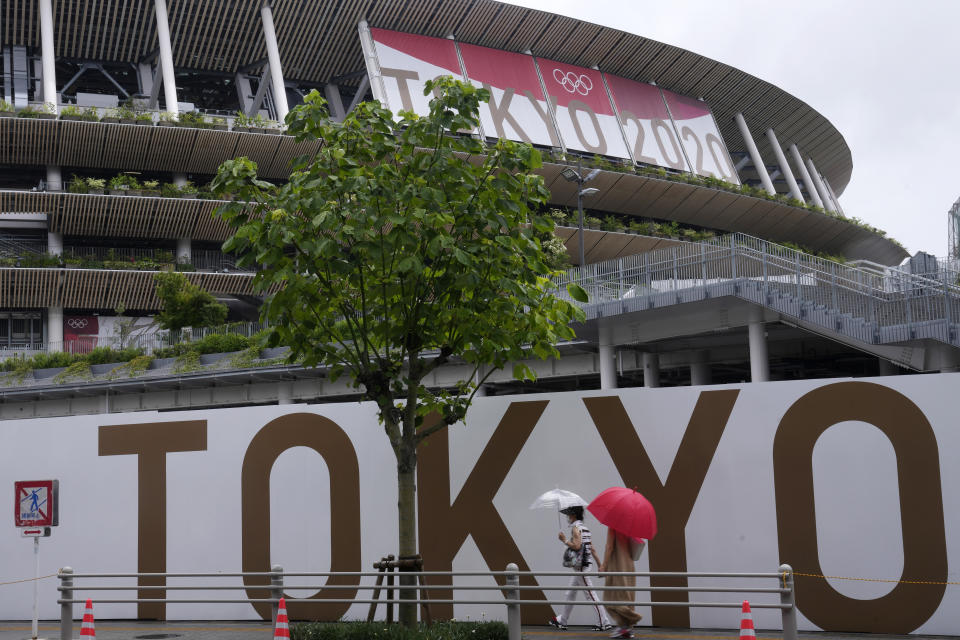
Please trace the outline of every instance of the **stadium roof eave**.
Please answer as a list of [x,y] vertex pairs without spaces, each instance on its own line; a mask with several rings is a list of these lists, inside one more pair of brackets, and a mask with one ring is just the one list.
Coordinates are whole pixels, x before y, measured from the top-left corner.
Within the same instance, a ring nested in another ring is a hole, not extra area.
[[[763,132],[773,127],[782,145],[797,144],[804,155],[810,156],[839,196],[845,189],[852,175],[852,155],[842,135],[827,119],[803,101],[772,84],[726,64],[669,44],[568,17],[488,0],[439,0],[434,4],[405,0],[344,0],[337,4],[307,0],[287,0],[275,4],[274,16],[285,77],[316,85],[365,69],[356,26],[364,18],[372,26],[439,37],[454,35],[464,42],[513,51],[532,51],[535,55],[592,68],[638,81],[651,82],[681,94],[704,99],[713,109],[725,141],[733,152],[746,151],[732,116],[742,111],[764,158],[769,162],[775,158]],[[170,9],[170,21],[175,65],[181,68],[233,72],[266,58],[259,12],[261,0],[234,0],[230,11],[224,11],[220,0],[180,0]],[[111,60],[135,63],[151,55],[158,43],[151,1],[135,0],[105,6],[96,0],[58,0],[54,39],[57,55],[65,58]],[[7,18],[0,28],[0,39],[7,44],[40,47],[38,4],[33,0],[8,0]]]

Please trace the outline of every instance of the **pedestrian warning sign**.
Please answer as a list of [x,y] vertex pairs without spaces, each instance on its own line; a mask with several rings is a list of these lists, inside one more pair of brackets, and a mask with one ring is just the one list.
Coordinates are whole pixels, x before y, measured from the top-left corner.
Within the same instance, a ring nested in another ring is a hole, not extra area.
[[38,481],[15,481],[15,527],[46,527],[58,525],[58,480],[42,480]]

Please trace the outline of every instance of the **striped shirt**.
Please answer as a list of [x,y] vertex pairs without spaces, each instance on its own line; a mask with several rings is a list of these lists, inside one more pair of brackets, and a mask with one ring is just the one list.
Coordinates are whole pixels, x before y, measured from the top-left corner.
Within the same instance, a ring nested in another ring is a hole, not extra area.
[[584,524],[581,520],[576,520],[571,524],[570,535],[572,540],[575,528],[580,530],[581,543],[580,556],[581,569],[585,569],[591,565],[592,555],[591,549],[592,543],[592,538],[590,530]]

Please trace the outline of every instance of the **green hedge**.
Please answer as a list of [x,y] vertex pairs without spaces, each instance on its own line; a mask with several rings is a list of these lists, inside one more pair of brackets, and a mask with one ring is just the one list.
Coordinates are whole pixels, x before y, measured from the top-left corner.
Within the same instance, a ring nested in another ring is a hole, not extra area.
[[74,354],[63,352],[49,352],[39,353],[27,358],[15,357],[7,359],[0,363],[0,371],[33,370],[56,368],[66,368],[78,362],[83,362],[89,365],[126,362],[144,354],[142,349],[129,348],[120,350],[112,349],[108,347],[98,347],[85,354]]
[[256,343],[256,336],[252,338],[236,334],[211,334],[199,340],[175,344],[170,347],[154,350],[154,357],[161,358],[180,357],[185,355],[189,352],[200,354],[223,353],[242,351]]
[[337,622],[335,623],[300,623],[292,625],[290,631],[291,640],[506,640],[508,636],[507,626],[501,622],[439,622],[431,625],[421,624],[417,629],[410,629],[398,624],[388,624],[384,622]]

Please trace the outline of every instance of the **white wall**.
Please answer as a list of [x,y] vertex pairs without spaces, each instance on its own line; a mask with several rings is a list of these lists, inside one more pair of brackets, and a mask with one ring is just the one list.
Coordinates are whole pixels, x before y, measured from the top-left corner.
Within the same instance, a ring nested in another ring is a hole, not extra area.
[[[617,396],[662,483],[666,479],[702,392],[739,392],[686,525],[686,558],[688,571],[768,572],[792,558],[780,557],[777,503],[774,481],[774,438],[788,409],[809,392],[827,388],[844,391],[859,383],[919,408],[935,434],[938,459],[923,460],[921,473],[940,472],[945,528],[929,535],[945,537],[950,567],[960,561],[960,471],[950,461],[960,454],[955,398],[960,373],[850,381],[823,380],[722,386],[579,392],[477,399],[465,426],[450,429],[450,493],[455,500],[511,403],[548,402],[492,501],[524,559],[535,571],[560,569],[556,513],[527,510],[536,495],[558,485],[590,499],[606,487],[624,484],[583,400]],[[78,572],[131,572],[137,569],[138,469],[136,455],[98,455],[99,426],[194,420],[207,421],[206,450],[167,453],[167,572],[241,570],[241,470],[252,439],[270,420],[293,412],[327,416],[347,434],[359,461],[362,571],[396,547],[396,480],[394,459],[370,403],[268,406],[191,412],[139,413],[12,421],[0,424],[0,485],[11,493],[14,480],[60,479],[60,526],[41,545],[42,575],[69,564]],[[879,429],[865,422],[845,419],[826,430],[813,447],[812,466],[816,511],[802,516],[815,519],[816,542],[823,574],[884,579],[899,579],[905,565],[897,465],[913,465]],[[331,553],[330,478],[325,460],[309,448],[296,447],[281,454],[271,474],[271,560],[292,571],[329,570]],[[0,539],[0,583],[33,576],[32,542],[19,536],[9,515]],[[916,631],[931,634],[960,634],[960,591],[950,587],[935,611]],[[169,605],[167,614],[170,619],[240,619],[257,617],[251,606],[241,605]],[[31,614],[31,584],[0,586],[0,619],[28,619]],[[892,590],[892,583],[829,580],[838,593],[859,600],[877,599]],[[736,629],[740,615],[736,610],[693,609],[692,626]],[[458,552],[454,566],[460,570],[489,568],[470,536]],[[59,617],[55,579],[41,582],[41,618]],[[457,617],[504,617],[502,605],[457,608]],[[135,617],[134,605],[98,605],[97,618]],[[755,610],[758,629],[778,627],[779,614]],[[738,601],[737,594],[694,594],[694,601]],[[589,515],[587,521],[601,550],[606,530]],[[659,541],[654,540],[637,569],[646,570]],[[577,609],[573,623],[590,623],[586,609]],[[364,617],[367,605],[354,605],[347,617]],[[853,397],[838,413],[857,409]],[[671,483],[692,475],[680,468]],[[801,614],[801,628],[817,628]],[[895,426],[922,431],[923,424]],[[797,595],[804,611],[803,582]],[[724,420],[715,411],[708,420]],[[959,580],[953,569],[946,579]]]

